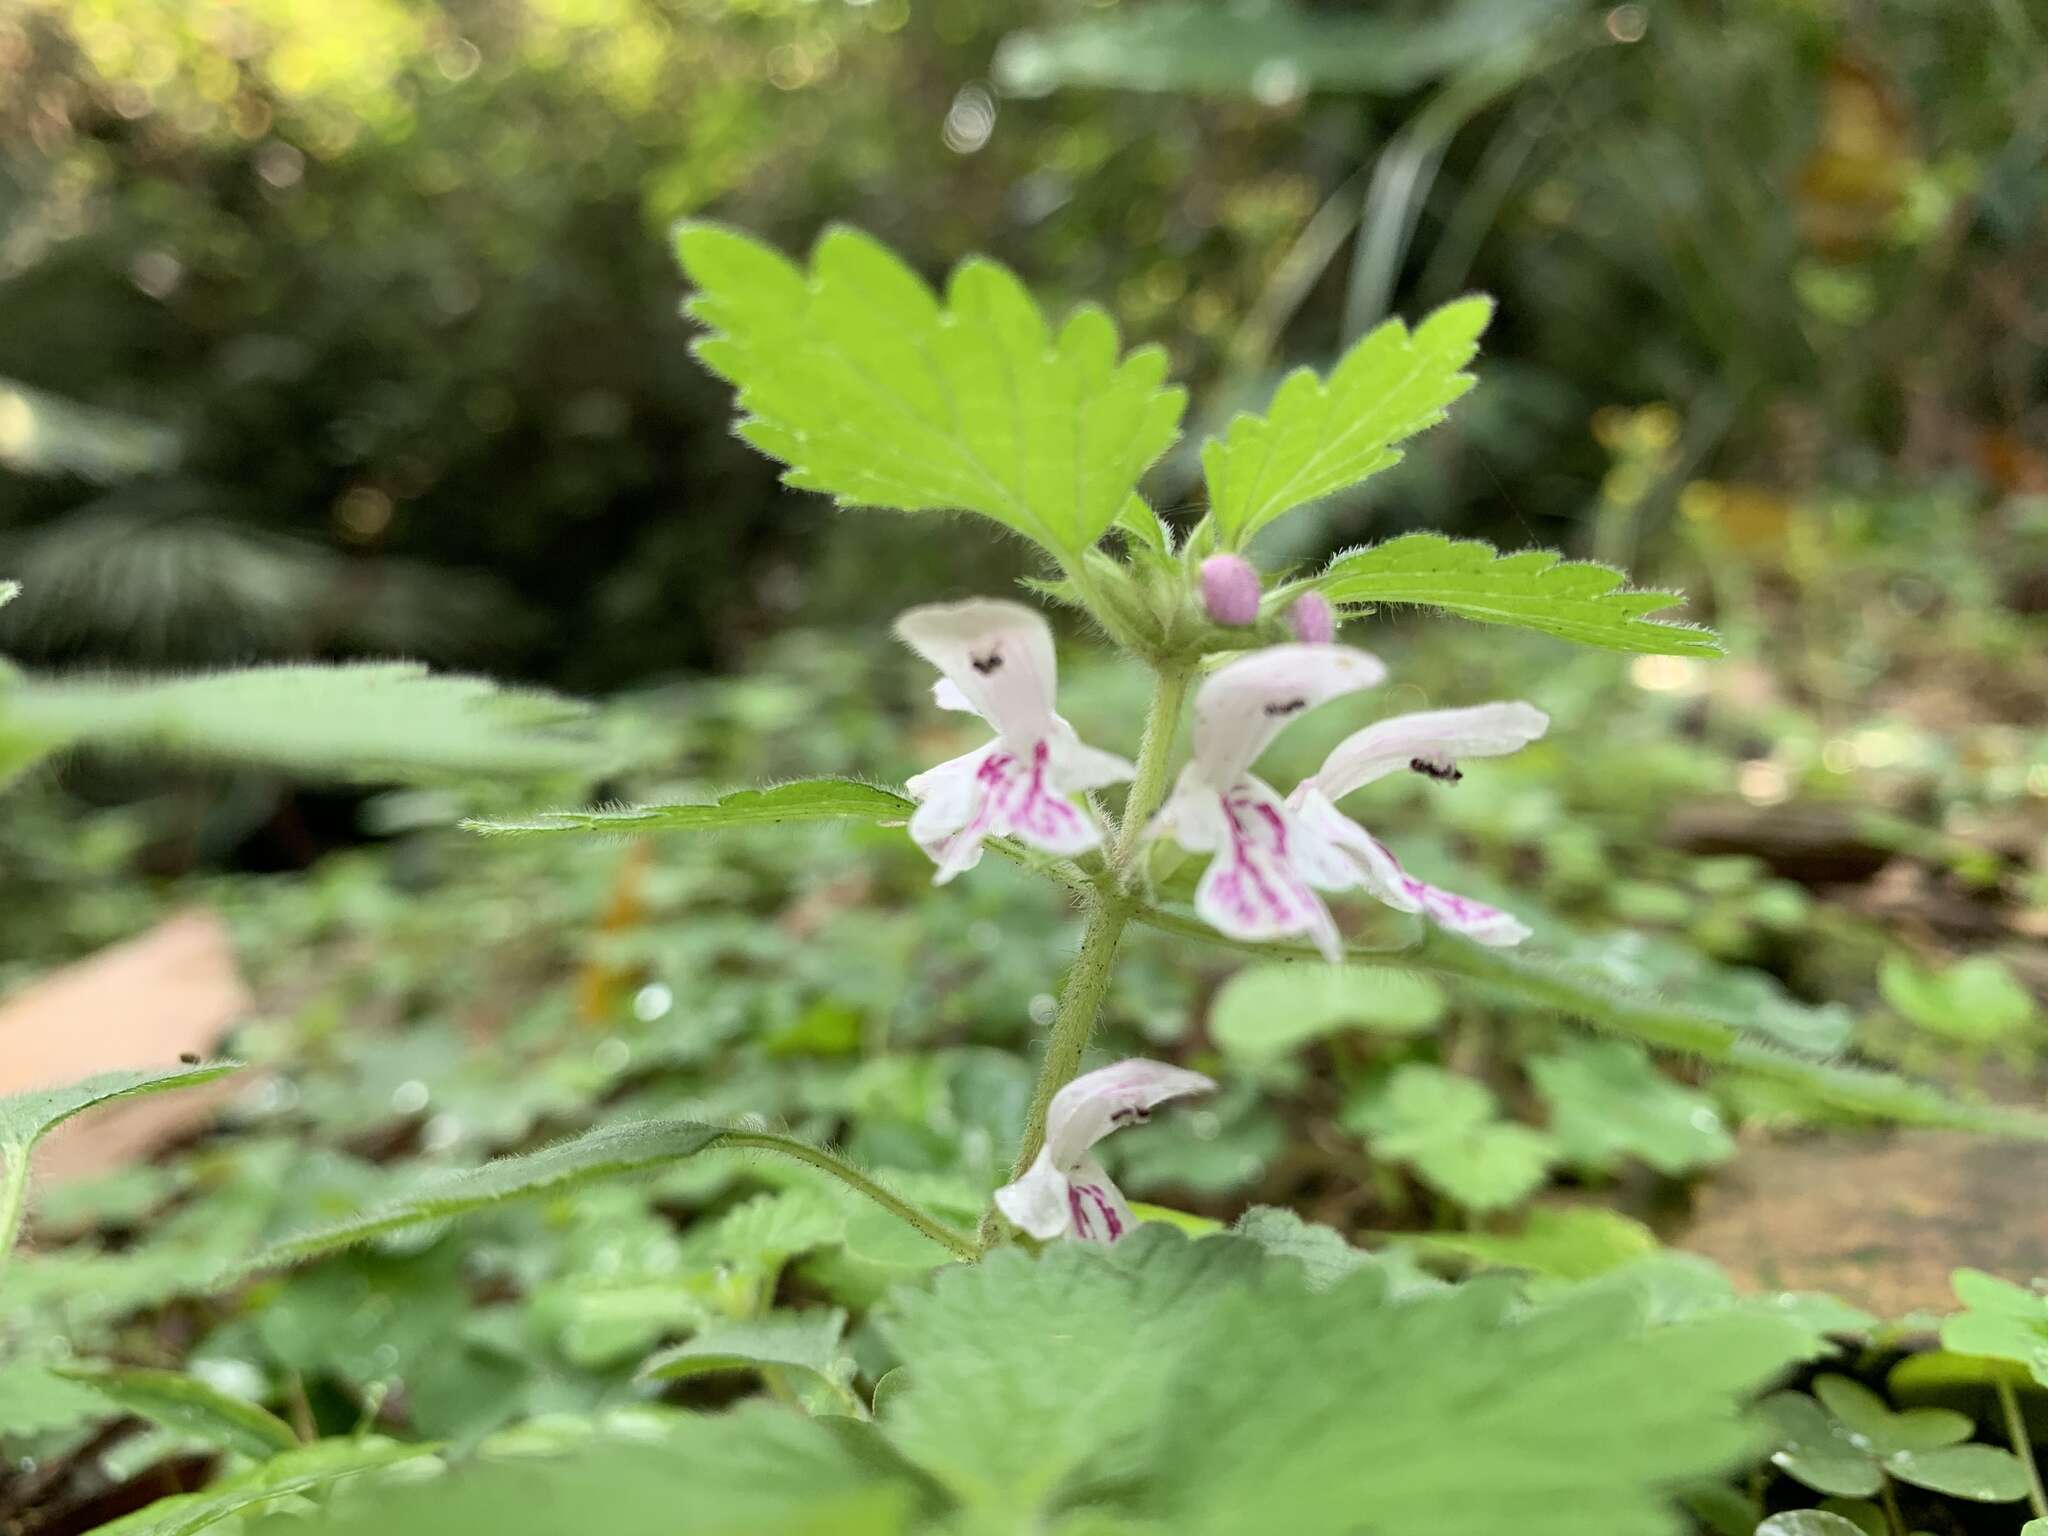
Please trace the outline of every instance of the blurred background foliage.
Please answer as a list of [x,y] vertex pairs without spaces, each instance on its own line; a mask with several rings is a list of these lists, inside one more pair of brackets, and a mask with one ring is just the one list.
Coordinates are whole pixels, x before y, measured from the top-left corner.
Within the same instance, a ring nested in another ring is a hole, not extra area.
[[[1198,390],[1200,428],[1262,398],[1285,365],[1326,361],[1369,323],[1478,286],[1502,298],[1478,396],[1370,496],[1300,520],[1280,558],[1420,524],[1594,553],[1694,585],[1706,615],[1736,629],[1864,559],[1899,567],[1874,598],[1908,621],[1953,598],[1943,563],[1997,548],[1974,612],[2028,613],[2048,603],[2042,342],[2048,332],[2047,21],[2031,0],[1664,0],[1606,7],[1568,0],[1318,5],[1267,0],[518,0],[430,5],[411,0],[21,0],[0,14],[0,465],[0,563],[31,595],[0,616],[0,647],[39,661],[173,664],[394,651],[597,691],[736,660],[787,622],[873,621],[900,597],[1000,580],[1018,551],[905,520],[836,518],[728,437],[729,398],[689,357],[665,226],[706,211],[798,247],[834,218],[863,224],[937,274],[970,251],[994,253],[1055,301],[1104,300],[1133,338],[1163,342]],[[1164,465],[1154,489],[1168,507],[1200,494],[1190,453]]]

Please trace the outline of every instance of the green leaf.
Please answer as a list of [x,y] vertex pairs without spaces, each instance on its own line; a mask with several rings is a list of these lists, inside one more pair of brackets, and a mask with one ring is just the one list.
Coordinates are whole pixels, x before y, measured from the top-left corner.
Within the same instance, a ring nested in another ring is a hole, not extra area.
[[342,1221],[283,1239],[254,1258],[248,1268],[261,1269],[295,1264],[407,1228],[448,1219],[509,1202],[560,1193],[597,1180],[658,1169],[737,1138],[726,1128],[689,1121],[643,1121],[606,1127],[536,1151],[503,1158],[473,1169],[434,1175],[405,1196]]
[[710,331],[694,348],[706,366],[737,387],[741,437],[788,466],[787,484],[832,495],[842,505],[979,512],[1072,561],[1112,527],[1142,475],[1176,440],[1185,392],[1163,387],[1167,357],[1155,346],[1119,358],[1115,325],[1098,307],[1079,308],[1055,334],[1018,278],[992,262],[971,259],[954,271],[942,303],[902,261],[866,234],[838,226],[819,240],[808,275],[767,246],[735,230],[689,222],[677,233],[677,256],[698,291],[688,308]]
[[1402,95],[1472,63],[1476,56],[1519,45],[1558,13],[1555,0],[1471,0],[1437,14],[1395,17],[1312,8],[1280,0],[1241,0],[1225,6],[1202,0],[1157,0],[1128,12],[1120,11],[1042,31],[1011,33],[1000,45],[995,60],[995,78],[1008,91],[1028,97],[1063,87],[1091,86],[1155,92],[1228,92],[1266,99],[1312,90]]
[[1903,953],[1894,951],[1885,957],[1879,973],[1880,989],[1886,1001],[1908,1021],[1932,1034],[1967,1044],[1995,1043],[2021,1033],[2032,1023],[2035,1011],[2032,995],[1994,955],[1969,956],[1938,972],[1921,966]]
[[657,805],[538,813],[518,820],[473,820],[463,823],[467,829],[488,834],[524,834],[558,832],[634,833],[652,831],[705,831],[816,820],[853,819],[880,824],[905,820],[915,809],[915,802],[893,791],[852,779],[825,778],[733,791],[709,803]]
[[1642,1048],[1627,1041],[1573,1040],[1554,1053],[1532,1059],[1526,1070],[1551,1111],[1550,1129],[1568,1161],[1594,1170],[1611,1171],[1634,1156],[1661,1172],[1674,1175],[1728,1161],[1736,1148],[1711,1097],[1677,1084],[1654,1068]]
[[1307,1221],[1285,1207],[1255,1206],[1246,1211],[1230,1229],[1232,1234],[1256,1244],[1268,1254],[1300,1263],[1309,1290],[1324,1291],[1360,1269],[1377,1269],[1387,1278],[1389,1296],[1394,1297],[1443,1288],[1444,1282],[1425,1271],[1401,1250],[1373,1253],[1354,1247],[1335,1229]]
[[644,1362],[637,1373],[640,1380],[672,1380],[725,1371],[795,1371],[812,1380],[846,1410],[864,1416],[864,1410],[849,1388],[855,1366],[840,1347],[847,1315],[839,1309],[810,1309],[796,1312],[773,1312],[754,1320],[713,1322],[686,1342],[656,1354]]
[[122,1367],[100,1363],[77,1363],[57,1368],[56,1374],[92,1390],[124,1411],[144,1417],[179,1433],[259,1460],[298,1447],[299,1441],[291,1427],[253,1402],[229,1394],[193,1376],[174,1371]]
[[252,1528],[252,1536],[297,1536],[310,1528],[325,1536],[555,1536],[588,1530],[607,1536],[907,1536],[923,1495],[864,1427],[845,1420],[813,1420],[761,1402],[719,1414],[667,1414],[609,1432],[570,1421],[547,1443],[456,1464],[438,1478],[343,1489],[311,1527],[306,1519],[278,1516]]
[[1316,584],[1332,601],[1354,604],[1408,604],[1432,607],[1477,622],[1525,628],[1575,642],[1624,652],[1713,657],[1724,653],[1713,631],[1682,623],[1641,617],[1681,602],[1679,594],[1626,588],[1622,572],[1593,562],[1561,562],[1557,552],[1537,550],[1503,556],[1483,542],[1452,539],[1436,534],[1418,532],[1336,556]]
[[1359,483],[1402,459],[1396,444],[1443,420],[1450,404],[1472,387],[1475,379],[1464,371],[1494,310],[1491,299],[1469,296],[1438,309],[1411,332],[1398,318],[1382,323],[1350,347],[1325,382],[1309,369],[1297,369],[1282,382],[1265,415],[1239,414],[1220,438],[1204,442],[1202,456],[1213,522],[1224,548],[1239,549],[1264,526],[1297,507]]
[[345,1479],[436,1453],[433,1444],[405,1444],[377,1437],[327,1439],[289,1450],[197,1493],[171,1496],[98,1528],[102,1536],[188,1536],[271,1501],[328,1487]]
[[1881,1397],[1858,1381],[1840,1375],[1826,1374],[1814,1380],[1813,1393],[1837,1421],[1876,1454],[1886,1457],[1896,1452],[1933,1450],[1956,1445],[1970,1438],[1974,1426],[1968,1417],[1952,1410],[1925,1407],[1895,1413]]
[[1853,1497],[1869,1497],[1880,1491],[1884,1477],[1874,1457],[1854,1439],[1852,1433],[1809,1397],[1797,1392],[1780,1392],[1763,1399],[1758,1412],[1773,1429],[1777,1444],[1770,1461],[1795,1479],[1818,1492]]
[[1530,1211],[1519,1233],[1437,1233],[1417,1235],[1409,1241],[1426,1253],[1448,1253],[1492,1267],[1527,1270],[1540,1275],[1570,1280],[1588,1279],[1611,1271],[1659,1250],[1651,1229],[1620,1213],[1599,1207],[1536,1207]]
[[2027,1496],[2029,1484],[2025,1467],[2015,1454],[1993,1446],[1970,1444],[1931,1450],[1901,1450],[1885,1458],[1886,1469],[1899,1480],[1949,1496],[1990,1503],[2012,1502]]
[[175,468],[183,450],[177,432],[129,414],[91,406],[0,376],[0,466],[25,474],[69,474],[102,484]]
[[1515,1204],[1539,1187],[1556,1156],[1556,1145],[1539,1131],[1498,1119],[1495,1099],[1486,1086],[1426,1064],[1410,1063],[1398,1068],[1380,1089],[1346,1108],[1344,1124],[1367,1137],[1376,1156],[1412,1165],[1424,1182],[1472,1211],[1486,1211]]
[[1390,1305],[1376,1301],[1363,1273],[1321,1295],[1280,1296],[1241,1289],[1193,1327],[1160,1412],[1141,1508],[1178,1536],[1270,1531],[1332,1536],[1361,1529],[1452,1536],[1630,1536],[1669,1528],[1668,1488],[1725,1471],[1750,1445],[1735,1404],[1762,1381],[1746,1320],[1644,1330],[1639,1311],[1618,1297],[1517,1312],[1506,1287],[1480,1282]]
[[481,678],[431,674],[416,663],[280,664],[166,679],[48,679],[24,675],[0,681],[0,756],[10,771],[72,744],[258,762],[314,774],[375,777],[481,772],[536,773],[603,766],[611,754],[587,731],[572,729],[587,720],[587,706],[531,690],[508,690]]
[[2035,1519],[2029,1521],[2022,1527],[2020,1536],[2048,1536],[2048,1519]]
[[1862,1536],[1861,1528],[1842,1516],[1820,1510],[1800,1510],[1780,1513],[1769,1517],[1756,1527],[1755,1536]]
[[1951,1284],[1967,1310],[1942,1322],[1940,1337],[1944,1348],[1958,1353],[2013,1361],[2028,1369],[2039,1384],[2048,1387],[2048,1296],[1967,1267],[1954,1272]]
[[1427,977],[1392,969],[1277,962],[1248,965],[1230,978],[1213,1002],[1209,1023],[1211,1036],[1219,1047],[1242,1063],[1257,1064],[1275,1060],[1306,1044],[1350,1027],[1396,1035],[1424,1032],[1441,1019],[1446,1003],[1441,989]]
[[0,1360],[0,1441],[58,1431],[109,1416],[104,1397],[58,1375],[47,1362],[29,1358]]
[[29,1150],[55,1127],[85,1111],[105,1103],[211,1082],[240,1069],[240,1062],[216,1062],[159,1070],[121,1070],[102,1073],[65,1086],[0,1097],[0,1155]]

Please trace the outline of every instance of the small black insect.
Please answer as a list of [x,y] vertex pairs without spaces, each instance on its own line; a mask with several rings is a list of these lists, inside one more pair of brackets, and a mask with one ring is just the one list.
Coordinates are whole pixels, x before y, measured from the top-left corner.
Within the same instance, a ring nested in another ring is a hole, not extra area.
[[1279,718],[1297,713],[1309,707],[1306,698],[1296,698],[1291,700],[1273,702],[1264,705],[1264,712],[1268,717]]
[[192,1052],[181,1052],[178,1059],[184,1065],[197,1065],[201,1060],[200,1054]]
[[1463,775],[1454,763],[1444,760],[1414,757],[1409,764],[1411,770],[1439,782],[1452,783],[1460,781]]
[[1133,1124],[1141,1124],[1149,1121],[1150,1116],[1149,1109],[1138,1106],[1125,1106],[1112,1111],[1111,1118],[1112,1125],[1123,1126]]
[[1003,663],[1003,658],[1000,652],[992,652],[985,657],[971,657],[971,663],[976,672],[982,675],[987,675],[999,670]]

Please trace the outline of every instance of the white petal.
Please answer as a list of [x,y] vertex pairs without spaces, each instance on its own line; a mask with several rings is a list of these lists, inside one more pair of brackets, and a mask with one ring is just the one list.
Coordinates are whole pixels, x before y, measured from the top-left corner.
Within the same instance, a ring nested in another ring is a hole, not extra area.
[[1216,789],[1234,786],[1276,735],[1297,716],[1325,701],[1378,684],[1386,675],[1384,666],[1368,652],[1331,644],[1288,644],[1270,647],[1226,664],[1201,684],[1194,703],[1193,762],[1202,775]]
[[980,862],[982,838],[989,833],[985,826],[966,832],[981,814],[986,791],[980,776],[984,763],[1001,748],[999,742],[992,741],[974,751],[938,765],[910,779],[905,787],[919,804],[909,821],[909,834],[938,866],[933,883],[943,884]]
[[1071,800],[1051,772],[1051,743],[1041,740],[1020,755],[1000,739],[911,779],[906,787],[922,802],[909,823],[912,836],[939,865],[933,881],[941,885],[980,862],[983,839],[1010,835],[1047,852],[1070,857],[1100,845],[1101,832],[1091,813]]
[[1376,899],[1403,912],[1419,912],[1421,907],[1404,892],[1405,871],[1377,839],[1338,809],[1311,779],[1296,787],[1288,802],[1307,841],[1317,845],[1320,853],[1345,864],[1347,877],[1340,882],[1317,882],[1322,889],[1362,888]]
[[1409,874],[1385,845],[1336,809],[1311,783],[1298,789],[1293,800],[1298,818],[1354,861],[1359,884],[1369,895],[1398,911],[1421,914],[1436,925],[1486,946],[1503,947],[1521,943],[1532,931],[1507,911],[1424,882]]
[[1072,1236],[1081,1241],[1108,1243],[1116,1241],[1134,1229],[1136,1221],[1126,1201],[1101,1164],[1091,1155],[1084,1155],[1068,1173],[1068,1202]]
[[1212,851],[1222,845],[1228,833],[1220,792],[1208,784],[1192,763],[1183,768],[1171,793],[1144,833],[1146,842],[1170,836],[1183,847],[1196,852]]
[[944,710],[980,714],[974,704],[949,677],[941,677],[931,687],[931,697],[936,707]]
[[1254,943],[1306,934],[1333,964],[1342,958],[1342,938],[1328,909],[1315,890],[1320,883],[1340,888],[1353,882],[1320,837],[1304,837],[1296,816],[1264,782],[1247,776],[1228,795],[1217,797],[1225,835],[1195,891],[1197,914],[1224,934]]
[[1048,1240],[1068,1234],[1072,1220],[1069,1181],[1054,1165],[1048,1148],[1044,1148],[1023,1176],[995,1192],[994,1199],[998,1208],[1011,1223],[1034,1238]]
[[977,598],[962,603],[927,605],[908,610],[896,620],[895,633],[907,646],[942,672],[965,705],[989,721],[1014,750],[1023,750],[1046,736],[1054,719],[1056,664],[1051,630],[1039,612],[1016,602]]
[[1048,1109],[1046,1146],[1055,1165],[1072,1175],[1090,1147],[1116,1128],[1145,1120],[1153,1106],[1171,1098],[1213,1091],[1217,1084],[1200,1073],[1137,1057],[1081,1075],[1057,1091]]
[[1079,740],[1071,725],[1063,718],[1055,716],[1049,741],[1051,774],[1059,792],[1068,794],[1083,792],[1132,779],[1136,768],[1128,759],[1089,746]]
[[1416,759],[1454,764],[1461,758],[1508,755],[1544,735],[1549,717],[1531,704],[1513,701],[1393,716],[1360,730],[1334,748],[1315,777],[1316,785],[1333,801],[1388,774],[1406,768]]

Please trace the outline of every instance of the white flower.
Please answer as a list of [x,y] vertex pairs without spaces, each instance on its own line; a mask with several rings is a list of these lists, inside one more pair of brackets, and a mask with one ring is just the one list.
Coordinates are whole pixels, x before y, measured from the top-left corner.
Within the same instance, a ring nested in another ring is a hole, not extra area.
[[1027,1173],[995,1192],[995,1203],[1009,1221],[1032,1237],[1044,1240],[1066,1237],[1095,1242],[1114,1242],[1135,1223],[1129,1207],[1090,1148],[1120,1126],[1144,1122],[1155,1105],[1172,1098],[1213,1091],[1217,1084],[1200,1073],[1145,1059],[1130,1059],[1080,1076],[1058,1091],[1048,1107],[1045,1143]]
[[1382,663],[1366,652],[1330,644],[1287,644],[1262,649],[1223,666],[1200,686],[1194,703],[1193,754],[1149,834],[1173,836],[1186,849],[1215,853],[1196,890],[1195,907],[1206,922],[1234,937],[1255,942],[1306,933],[1333,962],[1341,958],[1341,936],[1317,891],[1345,889],[1358,883],[1351,863],[1303,827],[1281,795],[1248,771],[1253,761],[1293,718],[1328,700],[1375,685],[1386,676]]
[[919,804],[908,829],[938,866],[934,882],[942,884],[979,863],[984,838],[1009,835],[1047,852],[1069,856],[1097,846],[1102,836],[1093,816],[1073,796],[1132,777],[1133,765],[1123,758],[1085,746],[1054,709],[1056,669],[1051,629],[1038,613],[1016,602],[981,599],[913,608],[897,618],[895,634],[943,674],[932,693],[939,707],[973,712],[998,732],[991,743],[911,778],[906,787]]
[[1363,729],[1336,746],[1316,775],[1296,787],[1287,804],[1314,843],[1337,852],[1349,866],[1353,883],[1383,903],[1400,911],[1423,914],[1438,925],[1485,945],[1514,946],[1528,936],[1529,929],[1509,913],[1417,880],[1406,872],[1385,845],[1337,809],[1335,802],[1359,787],[1406,768],[1445,783],[1462,777],[1456,763],[1463,757],[1506,755],[1545,734],[1548,716],[1525,702],[1498,702],[1469,707],[1395,716]]

